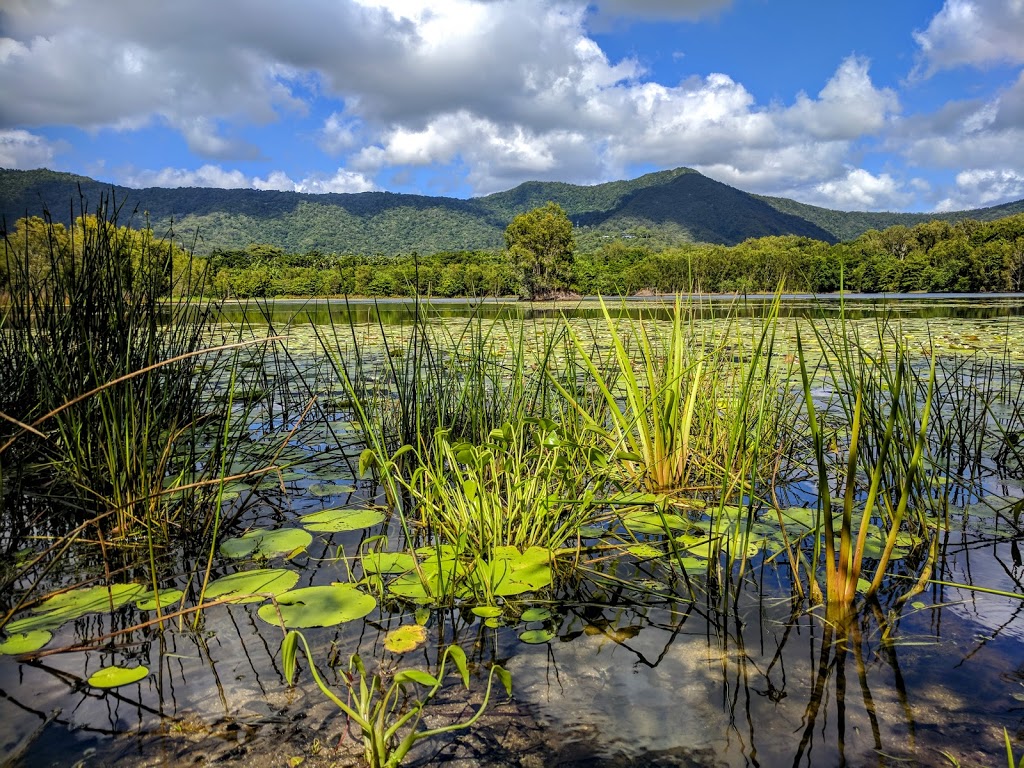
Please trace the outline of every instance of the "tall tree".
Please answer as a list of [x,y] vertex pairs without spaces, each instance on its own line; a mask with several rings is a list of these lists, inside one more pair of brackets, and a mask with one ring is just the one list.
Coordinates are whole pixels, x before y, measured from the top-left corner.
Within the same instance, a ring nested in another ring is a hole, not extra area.
[[563,209],[553,201],[515,217],[505,231],[506,244],[513,261],[520,273],[522,282],[522,299],[543,299],[568,289],[572,275],[575,245],[572,223]]

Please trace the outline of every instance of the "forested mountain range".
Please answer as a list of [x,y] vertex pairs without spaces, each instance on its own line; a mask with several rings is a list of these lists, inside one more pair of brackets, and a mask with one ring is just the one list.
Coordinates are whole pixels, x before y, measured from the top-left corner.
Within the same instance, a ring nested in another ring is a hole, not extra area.
[[989,208],[938,214],[914,214],[834,211],[786,199],[753,195],[716,181],[685,167],[587,187],[557,182],[527,182],[505,192],[468,199],[375,192],[348,194],[313,194],[242,189],[184,188],[133,189],[109,185],[86,177],[44,170],[24,171],[0,170],[0,214],[11,231],[17,219],[49,211],[55,221],[67,222],[79,212],[79,191],[91,210],[104,195],[123,205],[119,222],[139,226],[147,220],[161,233],[173,223],[175,237],[190,244],[198,232],[195,251],[202,254],[218,249],[240,249],[254,243],[270,244],[290,253],[322,252],[371,255],[501,248],[505,228],[515,215],[553,200],[563,206],[577,227],[581,244],[600,242],[601,236],[641,232],[668,245],[690,241],[732,245],[750,238],[778,235],[799,235],[829,242],[852,239],[866,231],[901,224],[910,226],[936,218],[952,222],[968,218],[986,222],[1024,210],[1024,200]]

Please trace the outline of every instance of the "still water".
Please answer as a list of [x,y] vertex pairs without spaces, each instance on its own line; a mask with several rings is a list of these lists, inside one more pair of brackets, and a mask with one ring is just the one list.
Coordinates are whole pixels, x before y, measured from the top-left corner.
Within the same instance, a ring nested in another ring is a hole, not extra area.
[[[417,616],[413,605],[385,600],[366,619],[306,632],[322,672],[337,686],[351,654],[358,652],[370,666],[432,668],[443,645],[458,641],[475,664],[470,694],[453,683],[433,705],[432,725],[466,718],[480,699],[486,663],[501,662],[513,675],[513,698],[500,697],[473,729],[425,742],[412,753],[410,764],[618,766],[1004,765],[1004,727],[1019,753],[1024,752],[1024,576],[1014,522],[979,510],[946,531],[935,581],[909,604],[896,605],[896,589],[846,627],[835,627],[818,611],[792,598],[786,564],[758,560],[726,597],[699,588],[692,599],[667,569],[638,560],[596,565],[521,603],[550,610],[550,619],[489,627],[467,610],[438,610]],[[285,684],[280,651],[282,632],[257,618],[255,605],[220,605],[207,609],[194,625],[192,615],[117,636],[95,648],[48,655],[26,663],[0,655],[0,762],[16,766],[217,764],[264,766],[358,764],[357,735],[303,671],[294,690]],[[1024,344],[1024,297],[847,297],[847,318],[894,316],[927,325],[955,354],[991,354]],[[339,506],[358,508],[379,499],[379,490],[359,479],[324,496],[324,477],[300,467],[277,488],[262,489],[241,520],[246,527],[285,528],[301,514]],[[404,325],[415,315],[408,303],[279,302],[263,310],[252,305],[224,318],[226,327],[271,322],[275,329],[360,322]],[[362,531],[318,535],[304,553],[259,564],[298,571],[299,587],[358,580],[361,574],[351,557],[369,537],[389,531],[386,524]],[[67,648],[153,618],[130,605],[111,614],[90,614],[61,628],[47,648]],[[484,303],[480,316],[547,321],[569,311],[578,321],[600,317],[600,307],[587,301],[571,307]],[[103,692],[84,683],[96,667],[145,663],[151,673],[139,683]],[[420,620],[431,630],[427,646],[400,657],[382,646],[387,631]],[[781,315],[794,318],[839,313],[838,300],[785,296]],[[758,297],[730,307],[702,298],[699,313],[757,317],[767,303]],[[315,437],[303,442],[300,432],[292,444],[336,469],[349,465]],[[1024,496],[1018,481],[1004,476],[988,483],[984,493],[1012,499]],[[467,317],[465,302],[437,302],[430,318],[443,321]],[[528,629],[549,629],[554,636],[546,643],[528,644],[519,638]],[[218,556],[211,578],[234,573],[243,564]],[[299,363],[312,352],[297,330],[293,348]],[[995,327],[998,340],[987,353],[979,325]],[[175,585],[195,595],[182,564]],[[350,463],[359,455],[358,443],[345,448]],[[990,591],[975,591],[945,584],[970,583]],[[620,311],[635,314],[640,307],[631,300]]]

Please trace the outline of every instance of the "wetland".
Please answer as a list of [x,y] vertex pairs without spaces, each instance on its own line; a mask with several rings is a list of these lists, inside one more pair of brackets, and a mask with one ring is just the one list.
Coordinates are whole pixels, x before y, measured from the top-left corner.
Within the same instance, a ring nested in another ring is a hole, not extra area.
[[[0,328],[0,357],[6,382],[0,461],[4,518],[0,530],[0,750],[9,765],[429,765],[755,766],[760,765],[1000,765],[1024,748],[1024,629],[1020,515],[1024,501],[1024,299],[1019,296],[677,297],[534,304],[486,302],[286,302],[227,305],[155,300],[156,293],[105,284],[110,293],[69,311],[86,282],[73,275],[10,310]],[[118,249],[99,232],[92,248],[116,262]],[[132,283],[146,285],[144,261]]]

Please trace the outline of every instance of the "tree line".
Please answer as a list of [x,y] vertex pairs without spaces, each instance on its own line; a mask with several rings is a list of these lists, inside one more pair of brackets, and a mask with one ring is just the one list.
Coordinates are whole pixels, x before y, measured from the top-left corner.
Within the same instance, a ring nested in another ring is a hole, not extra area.
[[[867,232],[852,240],[835,244],[800,236],[761,237],[730,246],[699,243],[665,246],[641,226],[613,236],[574,230],[561,208],[552,203],[516,217],[506,231],[506,249],[451,251],[393,256],[324,253],[314,249],[298,255],[269,245],[252,245],[244,249],[212,251],[206,259],[189,258],[183,249],[173,248],[168,275],[168,290],[234,298],[293,296],[482,296],[538,298],[575,293],[582,295],[693,292],[736,293],[773,291],[783,280],[788,291],[823,293],[845,289],[863,292],[979,292],[1024,290],[1024,213],[986,222],[964,220],[954,223],[935,220],[909,227],[902,225]],[[71,249],[72,231],[33,218],[19,220],[7,239],[5,264],[16,258],[44,270],[51,261],[41,256],[54,247],[54,239],[69,241],[58,246]],[[139,252],[156,253],[153,236],[136,232]],[[196,278],[205,269],[206,280]]]

